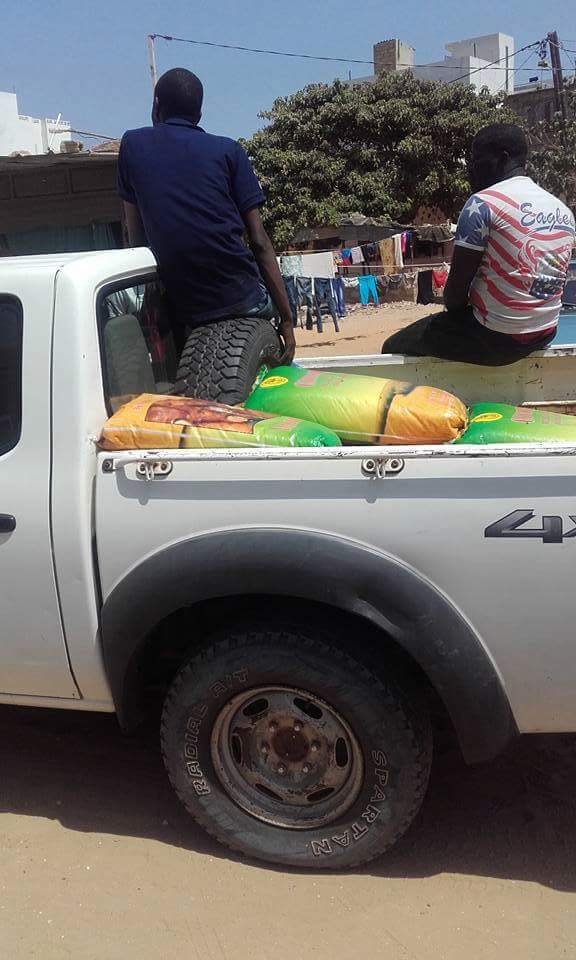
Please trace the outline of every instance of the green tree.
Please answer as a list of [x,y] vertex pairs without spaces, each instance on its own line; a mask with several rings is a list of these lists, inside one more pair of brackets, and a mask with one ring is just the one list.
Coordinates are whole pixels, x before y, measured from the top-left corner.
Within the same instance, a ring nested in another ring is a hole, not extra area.
[[568,92],[568,119],[565,125],[559,114],[555,114],[551,122],[541,122],[531,129],[527,128],[532,150],[528,171],[539,184],[566,202],[572,209],[576,209],[576,89],[573,83]]
[[383,75],[373,84],[350,85],[337,80],[330,85],[312,85],[288,97],[276,100],[271,109],[259,115],[269,123],[244,143],[269,198],[263,214],[277,248],[287,245],[298,229],[319,224],[336,226],[342,216],[356,211],[375,218],[409,219],[421,204],[438,204],[449,217],[456,217],[469,192],[466,158],[474,133],[486,124],[511,118],[499,99],[484,91],[477,95],[470,86],[419,81],[410,73]]

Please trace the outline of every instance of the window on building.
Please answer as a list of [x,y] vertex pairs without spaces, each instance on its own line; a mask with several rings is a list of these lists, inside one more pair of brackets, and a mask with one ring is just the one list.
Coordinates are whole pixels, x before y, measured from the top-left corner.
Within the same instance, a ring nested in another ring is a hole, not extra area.
[[15,297],[0,294],[0,455],[5,454],[18,443],[21,431],[22,405],[22,305]]

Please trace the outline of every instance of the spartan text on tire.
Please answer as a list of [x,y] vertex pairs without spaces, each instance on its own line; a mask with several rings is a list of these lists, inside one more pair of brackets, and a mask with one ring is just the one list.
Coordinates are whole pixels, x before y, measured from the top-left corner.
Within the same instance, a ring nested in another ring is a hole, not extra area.
[[347,829],[340,834],[336,834],[321,840],[315,840],[311,842],[312,853],[316,857],[334,854],[337,847],[348,847],[352,841],[355,842],[363,838],[381,814],[381,805],[386,801],[387,797],[383,788],[387,785],[389,774],[387,757],[383,751],[372,751],[372,758],[375,768],[376,781],[373,786],[371,800],[359,818],[365,822],[355,822]]
[[193,787],[197,795],[202,796],[210,794],[211,790],[200,766],[198,758],[198,741],[202,719],[206,715],[208,708],[207,704],[201,702],[193,710],[188,720],[185,737],[185,748],[186,766],[187,772],[191,779]]

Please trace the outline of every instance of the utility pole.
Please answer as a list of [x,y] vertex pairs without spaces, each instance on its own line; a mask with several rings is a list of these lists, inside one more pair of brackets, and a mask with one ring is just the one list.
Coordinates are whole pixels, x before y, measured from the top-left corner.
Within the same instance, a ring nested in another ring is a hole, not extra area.
[[156,36],[152,34],[147,36],[147,46],[148,50],[149,66],[153,90],[155,90],[158,77],[157,76],[157,71],[154,41]]
[[548,34],[548,39],[550,50],[551,67],[553,72],[554,94],[555,111],[561,114],[563,126],[567,120],[567,115],[566,92],[564,85],[558,34],[555,31]]

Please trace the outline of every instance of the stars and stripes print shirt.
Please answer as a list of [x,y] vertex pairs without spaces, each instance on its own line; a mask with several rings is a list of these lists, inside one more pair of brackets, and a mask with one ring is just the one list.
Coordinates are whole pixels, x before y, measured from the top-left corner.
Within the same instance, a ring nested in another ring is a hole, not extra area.
[[484,252],[481,265],[471,287],[470,300],[477,320],[492,330],[513,335],[543,331],[554,327],[560,314],[562,293],[575,239],[575,223],[573,214],[562,202],[541,188],[529,177],[519,176],[510,178],[473,195],[465,204],[459,219],[455,243],[461,247]]

